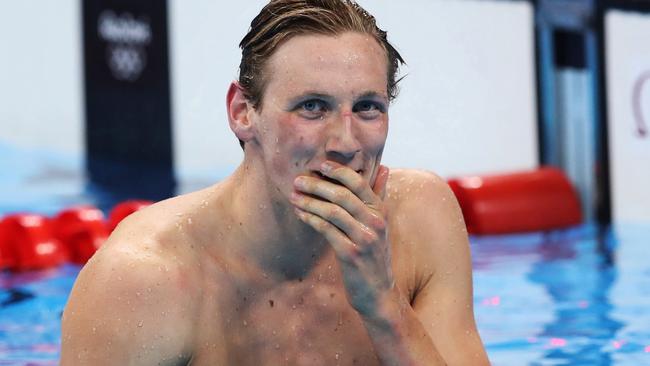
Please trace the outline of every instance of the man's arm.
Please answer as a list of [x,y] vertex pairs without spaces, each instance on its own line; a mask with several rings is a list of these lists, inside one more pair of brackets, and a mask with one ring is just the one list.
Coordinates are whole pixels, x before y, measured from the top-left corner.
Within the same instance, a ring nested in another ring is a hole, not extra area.
[[409,171],[402,173],[410,175],[407,181],[413,181],[410,187],[419,187],[409,198],[408,193],[404,195],[401,211],[409,217],[405,220],[406,232],[416,249],[417,271],[421,281],[413,303],[413,309],[420,322],[435,344],[438,351],[449,365],[490,365],[477,329],[473,311],[472,269],[469,243],[461,210],[453,193],[444,180],[431,173]]
[[178,265],[162,258],[150,249],[144,250],[140,247],[107,243],[87,264],[79,275],[70,296],[62,318],[62,343],[61,366],[102,365],[186,365],[190,357],[191,322],[187,315],[191,310],[190,295],[184,292],[181,284],[182,272]]

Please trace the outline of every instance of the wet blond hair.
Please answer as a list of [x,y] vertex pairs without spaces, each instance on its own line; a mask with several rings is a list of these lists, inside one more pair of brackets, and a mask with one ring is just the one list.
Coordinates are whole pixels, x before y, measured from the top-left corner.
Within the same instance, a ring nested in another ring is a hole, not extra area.
[[335,36],[347,32],[355,32],[369,35],[377,41],[386,52],[388,64],[387,76],[388,74],[387,93],[390,101],[397,96],[397,75],[399,66],[405,63],[398,51],[387,41],[387,33],[378,27],[374,17],[352,0],[271,0],[251,22],[250,30],[241,41],[239,45],[242,50],[242,57],[239,70],[239,83],[247,99],[257,109],[261,108],[263,94],[266,86],[265,69],[266,64],[273,53],[282,43],[297,35],[314,34]]

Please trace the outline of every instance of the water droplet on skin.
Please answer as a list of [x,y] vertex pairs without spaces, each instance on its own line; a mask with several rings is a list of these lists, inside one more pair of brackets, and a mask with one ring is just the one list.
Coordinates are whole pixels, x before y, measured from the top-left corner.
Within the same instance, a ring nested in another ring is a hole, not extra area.
[[275,346],[275,349],[279,349],[280,347],[279,343],[278,345],[277,343]]
[[96,327],[93,327],[92,330],[93,334],[96,333]]
[[141,321],[138,323],[138,327],[142,327],[143,325],[143,321]]
[[248,324],[246,320],[244,320],[243,323],[244,327],[247,327]]
[[338,353],[335,354],[335,359],[338,360],[339,360],[340,356],[340,354]]
[[193,219],[189,218],[188,217],[187,222],[189,225],[192,225],[192,220]]

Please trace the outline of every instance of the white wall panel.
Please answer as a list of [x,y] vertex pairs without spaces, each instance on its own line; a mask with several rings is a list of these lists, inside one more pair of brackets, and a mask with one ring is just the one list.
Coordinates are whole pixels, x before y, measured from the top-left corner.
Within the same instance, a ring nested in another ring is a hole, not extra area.
[[[607,97],[611,192],[613,221],[618,222],[639,222],[650,223],[650,130],[643,136],[639,133],[644,120],[646,128],[650,128],[650,67],[650,14],[630,13],[618,11],[611,11],[606,14],[606,50],[608,99]],[[635,107],[640,114],[635,114]],[[635,86],[637,91],[635,98]]]
[[0,131],[0,142],[24,148],[52,149],[77,156],[80,162],[83,155],[83,125],[82,72],[80,6],[81,2],[77,0],[58,0],[54,1],[32,0],[20,0],[12,1],[2,0],[0,4]]

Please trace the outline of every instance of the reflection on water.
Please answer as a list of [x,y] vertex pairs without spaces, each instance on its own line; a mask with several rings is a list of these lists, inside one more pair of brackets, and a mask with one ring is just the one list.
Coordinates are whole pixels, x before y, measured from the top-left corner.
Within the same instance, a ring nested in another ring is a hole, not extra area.
[[650,364],[650,299],[650,263],[642,253],[650,233],[650,228],[637,228],[634,234],[622,235],[631,232],[628,227],[617,228],[617,236],[607,232],[600,235],[594,227],[582,227],[577,229],[545,235],[539,234],[471,238],[475,267],[475,288],[477,321],[492,361],[496,365],[631,365]]
[[545,325],[543,331],[537,336],[551,339],[551,347],[543,353],[542,359],[531,364],[536,365],[544,365],[551,361],[556,365],[611,365],[612,357],[609,352],[603,352],[604,348],[614,340],[617,332],[624,324],[613,319],[611,313],[613,307],[609,300],[610,290],[616,279],[616,267],[610,263],[609,256],[600,253],[598,242],[593,240],[593,234],[589,233],[585,238],[566,239],[561,235],[554,236],[550,235],[538,246],[540,258],[534,265],[528,277],[532,282],[543,286],[553,302],[554,320]]

